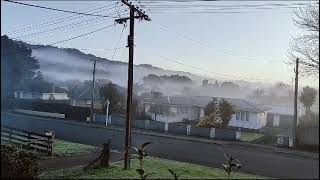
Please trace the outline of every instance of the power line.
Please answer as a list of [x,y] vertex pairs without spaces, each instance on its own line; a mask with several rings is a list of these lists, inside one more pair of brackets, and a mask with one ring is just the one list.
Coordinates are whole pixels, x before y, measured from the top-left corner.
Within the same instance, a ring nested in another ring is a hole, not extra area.
[[[109,28],[116,25],[114,24],[116,23],[112,24],[108,26],[101,28],[98,29],[87,33],[83,34],[73,37],[63,40],[52,43],[45,46],[40,46],[35,48],[31,48],[34,49],[46,48],[46,46],[50,46],[58,44],[69,41],[82,37],[98,32]],[[1,54],[1,56],[7,56],[13,54],[18,54],[29,50],[30,49],[25,49],[27,50],[17,52],[13,52],[4,54]]]
[[70,13],[82,15],[93,16],[99,17],[110,18],[110,17],[112,18],[116,18],[116,17],[104,15],[92,14],[88,13],[84,13],[73,11],[65,10],[54,8],[47,7],[41,6],[30,4],[19,2],[8,0],[4,0],[4,1],[17,4],[33,7],[45,9],[50,10],[59,11],[61,12]]
[[124,29],[125,29],[125,25],[123,25],[123,28],[121,32],[120,37],[117,43],[116,47],[112,56],[111,60],[113,60],[115,54],[117,49],[122,37]]
[[[29,31],[35,29],[46,27],[52,25],[58,24],[62,22],[62,23],[69,19],[71,20],[79,18],[83,17],[81,16],[83,15],[74,14],[76,15],[66,16],[65,16],[61,18],[51,18],[48,20],[42,23],[34,25],[28,26],[15,30],[14,31],[5,33],[6,34],[14,34],[18,33],[22,31]],[[111,5],[106,5],[101,7],[99,6],[96,8],[90,10],[84,11],[85,13],[89,12],[93,12],[96,13],[104,11],[113,9],[117,7],[117,6],[112,7],[110,8],[105,9],[103,8],[111,6],[117,4],[115,3]],[[96,11],[100,9],[104,9],[101,11]],[[110,13],[109,15],[111,15]]]
[[[194,69],[209,73],[213,74],[227,77],[232,78],[242,79],[247,80],[251,80],[264,81],[269,79],[248,78],[246,78],[244,77],[231,75],[220,73],[208,71],[204,69],[197,67],[189,65],[173,59],[160,55],[157,55],[160,57],[165,60],[176,63],[177,64],[181,65]],[[149,54],[154,55],[154,54],[149,51],[149,52],[145,50],[142,50],[145,52]],[[141,50],[140,48],[139,50]]]
[[37,32],[24,35],[19,36],[17,37],[13,37],[18,39],[20,38],[31,37],[42,34],[49,32],[53,32],[60,29],[60,30],[69,29],[77,27],[80,27],[77,25],[83,26],[81,25],[86,25],[90,24],[94,22],[99,22],[101,18],[99,17],[93,19],[89,19],[85,21],[80,21],[73,23],[60,26],[54,28],[41,31]]

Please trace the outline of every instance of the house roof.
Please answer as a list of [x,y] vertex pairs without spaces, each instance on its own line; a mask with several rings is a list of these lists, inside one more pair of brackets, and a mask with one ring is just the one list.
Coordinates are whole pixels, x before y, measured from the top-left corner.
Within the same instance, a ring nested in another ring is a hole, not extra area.
[[[162,96],[164,97],[156,98],[144,98],[144,102],[147,103],[159,104],[168,105],[192,106],[206,107],[205,106],[215,97],[202,96],[185,97],[183,96]],[[231,105],[233,105],[234,109],[240,111],[245,111],[262,112],[267,110],[271,108],[260,105],[255,104],[242,99],[224,98],[222,98],[228,101]],[[218,99],[223,99],[220,97],[216,97]]]

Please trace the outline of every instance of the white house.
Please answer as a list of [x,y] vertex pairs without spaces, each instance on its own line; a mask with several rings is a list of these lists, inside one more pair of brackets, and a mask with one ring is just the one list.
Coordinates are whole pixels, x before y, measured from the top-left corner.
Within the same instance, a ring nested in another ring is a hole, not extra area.
[[[197,121],[204,116],[204,109],[207,104],[211,101],[213,97],[199,96],[188,97],[176,96],[163,96],[161,97],[144,97],[144,103],[145,113],[150,115],[153,120],[161,121],[167,123],[178,122],[182,122],[187,120],[192,121]],[[252,129],[259,129],[266,126],[267,107],[257,105],[241,99],[223,98],[226,100],[232,105],[236,113],[232,117],[229,123],[229,126],[245,128]]]
[[49,100],[69,100],[68,94],[66,93],[41,93],[33,92],[19,91],[15,91],[14,93],[14,97],[18,99],[32,99]]

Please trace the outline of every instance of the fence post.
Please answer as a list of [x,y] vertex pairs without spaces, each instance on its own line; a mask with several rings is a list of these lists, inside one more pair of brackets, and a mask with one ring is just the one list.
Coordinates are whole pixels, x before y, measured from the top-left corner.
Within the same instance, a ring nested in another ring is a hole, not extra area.
[[211,128],[210,133],[210,138],[215,138],[215,128]]
[[52,146],[54,139],[54,132],[52,131],[46,131],[45,135],[49,136],[48,137],[47,147],[47,151],[49,156],[52,156],[53,152],[53,144]]
[[241,136],[241,129],[239,128],[236,132],[236,140],[239,140],[240,142]]
[[167,123],[165,123],[165,133],[168,133],[168,128],[169,124]]
[[12,139],[11,141],[12,137],[12,130],[9,130],[9,143],[11,143]]
[[187,125],[187,134],[189,137],[191,129],[191,125]]
[[149,127],[150,121],[148,120],[144,120],[145,129],[149,129]]

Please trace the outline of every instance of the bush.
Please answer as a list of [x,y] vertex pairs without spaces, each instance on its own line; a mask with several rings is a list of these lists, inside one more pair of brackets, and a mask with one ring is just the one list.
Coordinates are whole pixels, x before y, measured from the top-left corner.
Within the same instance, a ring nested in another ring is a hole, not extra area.
[[28,152],[22,151],[17,151],[16,147],[12,145],[1,145],[1,179],[5,179],[26,178],[36,178],[38,169],[37,167],[36,156],[33,154]]

